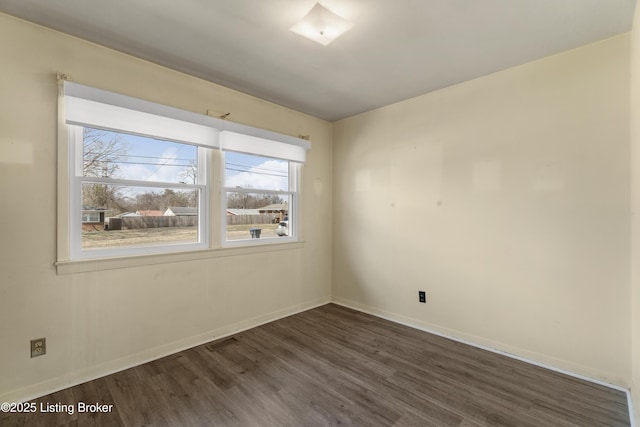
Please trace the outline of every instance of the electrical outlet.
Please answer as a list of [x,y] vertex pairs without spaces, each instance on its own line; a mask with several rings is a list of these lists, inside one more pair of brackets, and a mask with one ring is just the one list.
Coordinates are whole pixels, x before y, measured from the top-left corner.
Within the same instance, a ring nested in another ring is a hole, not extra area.
[[39,356],[46,354],[46,338],[38,338],[40,339],[35,339],[30,341],[31,353],[31,358]]
[[426,292],[424,291],[419,291],[419,302],[422,303],[426,303]]

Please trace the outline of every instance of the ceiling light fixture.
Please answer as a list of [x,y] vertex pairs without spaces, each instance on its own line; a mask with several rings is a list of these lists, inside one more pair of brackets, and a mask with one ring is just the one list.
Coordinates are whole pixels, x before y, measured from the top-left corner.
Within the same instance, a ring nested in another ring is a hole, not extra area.
[[332,42],[347,31],[353,27],[352,23],[337,15],[319,3],[317,3],[307,14],[302,20],[289,29],[290,30],[321,44],[326,46]]

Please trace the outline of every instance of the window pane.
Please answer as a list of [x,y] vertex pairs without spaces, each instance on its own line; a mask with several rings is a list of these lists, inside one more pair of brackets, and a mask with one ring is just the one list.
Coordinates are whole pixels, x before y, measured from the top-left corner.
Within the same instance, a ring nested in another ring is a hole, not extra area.
[[116,132],[89,128],[85,127],[83,134],[83,176],[116,178],[143,181],[196,184],[197,176],[197,146]]
[[225,152],[225,186],[228,188],[247,188],[267,190],[285,191],[289,191],[289,162],[284,160],[263,157],[233,152]]
[[289,218],[290,196],[258,193],[226,192],[227,203],[226,220],[226,240],[230,241],[257,238],[276,238],[290,235],[289,228]]
[[101,213],[103,213],[98,210],[88,209],[83,208],[82,221],[84,223],[92,223],[101,222]]
[[198,243],[198,208],[199,190],[122,186],[88,183],[83,183],[82,188],[82,219],[97,215],[100,222],[82,223],[82,249],[111,248],[127,246],[145,246],[172,243]]

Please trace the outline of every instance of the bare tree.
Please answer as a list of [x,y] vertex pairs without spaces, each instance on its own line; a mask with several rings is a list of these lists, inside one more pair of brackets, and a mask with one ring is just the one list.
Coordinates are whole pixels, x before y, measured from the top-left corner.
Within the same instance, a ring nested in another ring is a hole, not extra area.
[[272,204],[283,203],[285,202],[277,195],[261,194],[256,194],[240,192],[232,192],[228,194],[227,205],[228,208],[246,209],[258,209]]
[[[83,175],[93,177],[112,177],[116,174],[119,167],[117,162],[127,157],[128,146],[121,139],[120,135],[101,130],[84,127],[83,139]],[[120,195],[119,187],[115,185],[99,184],[85,184],[82,189],[83,199],[83,205],[99,208],[118,209]]]
[[183,183],[197,184],[197,172],[198,170],[196,161],[192,160],[187,167],[186,165],[185,168],[180,174],[180,177]]
[[149,192],[136,195],[135,200],[135,210],[161,210],[163,211],[169,207],[197,207],[197,200],[193,193],[189,191],[176,191],[172,189],[165,189],[163,193]]
[[101,130],[84,127],[83,140],[83,170],[84,176],[103,177],[112,177],[119,167],[117,162],[121,160],[127,156],[128,147],[121,139],[120,135]]

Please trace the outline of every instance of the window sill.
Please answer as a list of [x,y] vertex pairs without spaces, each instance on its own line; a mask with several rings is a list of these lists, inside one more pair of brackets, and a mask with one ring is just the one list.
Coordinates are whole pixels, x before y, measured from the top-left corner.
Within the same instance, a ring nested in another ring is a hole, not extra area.
[[97,271],[144,266],[206,259],[233,256],[237,256],[268,252],[299,249],[304,247],[304,241],[272,243],[249,246],[235,247],[230,247],[163,254],[143,255],[85,260],[63,261],[59,261],[55,263],[58,275],[65,275]]

